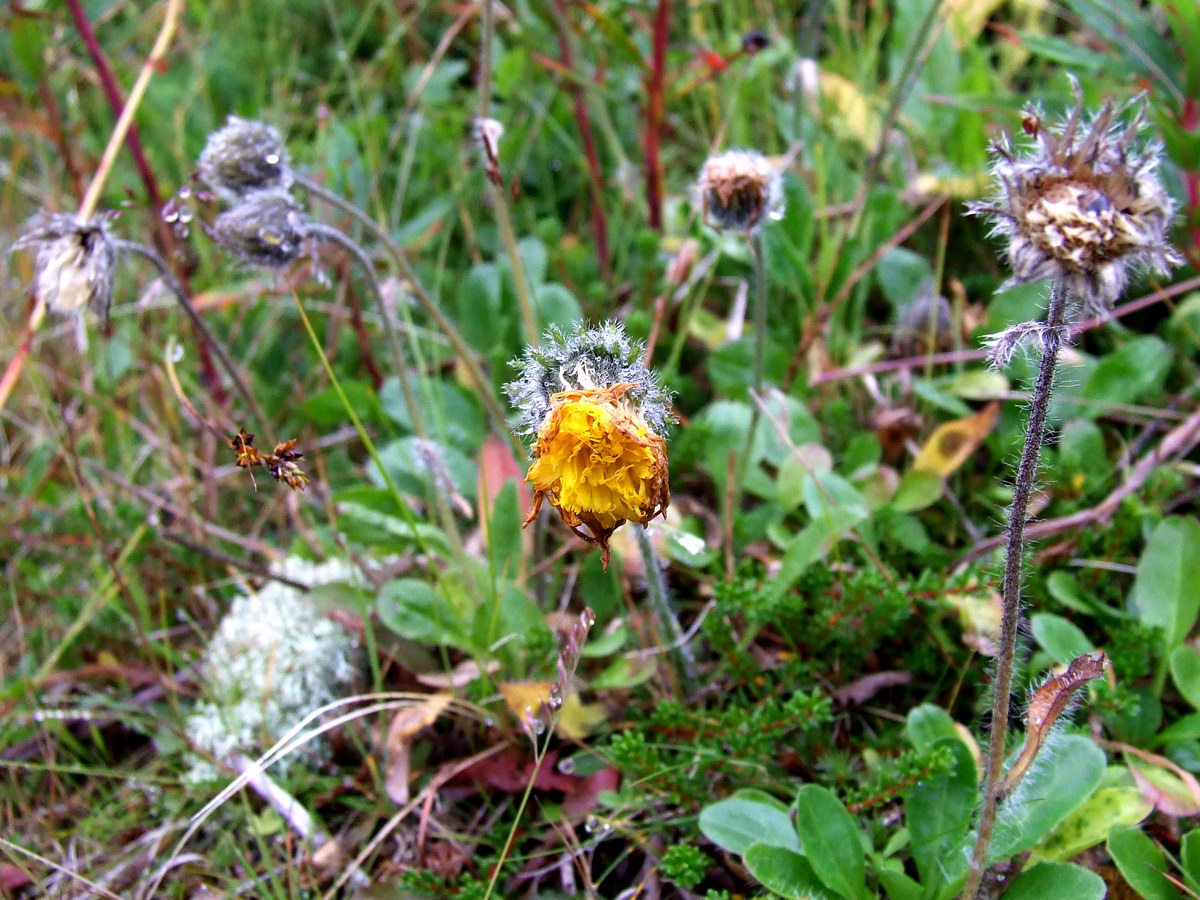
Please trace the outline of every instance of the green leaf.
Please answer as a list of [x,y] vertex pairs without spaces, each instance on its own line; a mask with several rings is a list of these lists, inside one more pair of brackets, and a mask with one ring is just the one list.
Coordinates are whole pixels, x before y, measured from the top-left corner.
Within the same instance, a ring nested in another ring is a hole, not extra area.
[[906,719],[905,736],[917,751],[928,754],[936,743],[944,738],[952,738],[961,739],[953,719],[944,709],[931,704],[926,703],[919,705],[910,711]]
[[1184,875],[1193,882],[1193,889],[1200,887],[1200,828],[1193,828],[1182,837],[1180,858]]
[[876,873],[890,900],[924,900],[925,894],[923,887],[901,871],[881,866],[877,868]]
[[1160,522],[1152,533],[1139,561],[1132,590],[1132,601],[1143,623],[1164,629],[1164,650],[1169,653],[1182,642],[1194,625],[1200,609],[1200,580],[1196,579],[1192,567],[1200,557],[1200,524],[1193,518],[1169,517]]
[[522,546],[522,517],[520,513],[518,488],[515,480],[509,478],[501,488],[494,501],[486,535],[488,559],[494,587],[514,578],[520,565]]
[[1200,654],[1194,646],[1185,643],[1176,648],[1172,653],[1169,660],[1170,673],[1175,684],[1181,695],[1195,707],[1200,708]]
[[451,604],[429,584],[417,578],[399,578],[385,584],[378,596],[377,607],[380,618],[384,625],[401,637],[434,645],[463,647],[465,643],[461,625]]
[[[481,444],[484,433],[484,418],[478,403],[463,388],[437,378],[420,377],[409,379],[414,401],[424,421],[429,438],[444,440],[457,448],[472,451]],[[393,377],[386,380],[380,390],[379,401],[385,414],[404,429],[412,433],[417,433],[408,404],[398,379]]]
[[704,836],[729,852],[743,856],[753,843],[783,848],[798,854],[802,852],[800,842],[788,814],[773,803],[765,802],[756,792],[750,793],[739,791],[729,798],[707,806],[700,812],[699,827]]
[[1095,648],[1082,631],[1070,621],[1060,616],[1049,613],[1036,613],[1031,618],[1031,627],[1034,638],[1050,655],[1059,664],[1066,665],[1079,656],[1089,653]]
[[577,298],[564,286],[556,283],[537,286],[534,299],[540,323],[545,329],[553,324],[565,329],[583,320],[583,314]]
[[372,507],[381,494],[386,506],[395,508],[389,492],[367,487],[344,492],[345,496],[353,496],[364,501],[339,499],[337,503],[339,531],[355,542],[368,546],[388,549],[398,552],[416,547],[445,556],[449,555],[449,545],[444,533],[436,527],[426,522],[411,523]]
[[919,511],[928,507],[939,500],[943,491],[944,479],[932,472],[917,470],[910,470],[902,476],[898,487],[890,502],[896,511],[904,513]]
[[752,843],[744,855],[744,861],[751,874],[762,884],[773,892],[790,900],[832,900],[832,896],[822,888],[821,882],[804,856],[792,850],[763,843]]
[[1121,874],[1133,889],[1145,900],[1174,900],[1179,897],[1178,891],[1166,876],[1170,870],[1162,849],[1137,827],[1125,827],[1113,831],[1107,842],[1107,848]]
[[536,639],[539,635],[549,640],[548,628],[538,607],[526,592],[514,584],[507,584],[494,601],[481,603],[475,610],[471,633],[477,647],[493,647],[499,644],[506,648],[511,644],[518,647]]
[[1079,396],[1093,402],[1079,408],[1078,415],[1088,418],[1095,418],[1103,414],[1110,405],[1128,404],[1159,391],[1174,355],[1168,345],[1157,337],[1145,335],[1131,340],[1115,351],[1103,357],[1082,384]]
[[1105,759],[1103,751],[1090,739],[1079,735],[1066,735],[1048,741],[1017,789],[1000,807],[988,863],[995,864],[1034,847],[1092,794],[1099,784],[1104,771]]
[[796,803],[797,831],[806,856],[824,884],[840,896],[849,900],[867,896],[865,884],[865,861],[862,839],[854,819],[832,792],[824,786],[809,784],[800,789]]
[[1103,788],[1097,791],[1063,821],[1032,854],[1030,862],[1048,861],[1062,862],[1070,859],[1079,853],[1105,841],[1113,828],[1135,825],[1145,819],[1153,809],[1153,804],[1135,787],[1124,786]]
[[1064,863],[1044,862],[1036,865],[1022,873],[1004,894],[1005,900],[1045,900],[1049,898],[1069,898],[1073,900],[1103,900],[1106,892],[1105,882],[1099,875],[1080,866]]
[[905,820],[909,829],[912,852],[921,881],[930,896],[934,896],[940,888],[961,874],[954,864],[956,848],[962,845],[969,830],[977,796],[979,792],[976,765],[970,750],[958,736],[940,739],[935,746],[943,748],[953,755],[953,764],[950,769],[931,778],[924,779],[904,792]]

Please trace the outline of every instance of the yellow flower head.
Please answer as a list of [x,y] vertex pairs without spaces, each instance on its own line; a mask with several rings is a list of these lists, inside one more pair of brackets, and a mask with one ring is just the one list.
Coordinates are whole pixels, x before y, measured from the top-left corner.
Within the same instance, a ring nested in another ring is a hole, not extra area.
[[564,522],[583,538],[603,547],[602,562],[607,566],[609,555],[608,539],[617,527],[631,520],[643,525],[664,512],[669,503],[666,449],[664,439],[653,432],[639,411],[622,398],[636,384],[626,381],[606,388],[566,391],[552,395],[551,410],[540,427],[534,449],[534,460],[526,479],[534,488],[534,504],[525,524],[533,521],[545,499],[558,510]]

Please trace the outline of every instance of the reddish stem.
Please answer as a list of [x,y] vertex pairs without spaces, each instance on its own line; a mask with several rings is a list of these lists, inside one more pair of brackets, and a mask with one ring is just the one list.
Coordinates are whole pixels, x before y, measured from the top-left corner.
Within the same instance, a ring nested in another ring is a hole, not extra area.
[[[377,391],[384,381],[384,377],[375,360],[371,347],[371,340],[364,323],[361,304],[357,295],[349,281],[345,280],[347,287],[347,297],[350,308],[351,320],[357,339],[363,364]],[[346,279],[343,272],[342,278]]]
[[[133,122],[130,126],[125,142],[145,189],[154,227],[154,239],[157,249],[172,266],[189,303],[191,296],[188,274],[178,263],[178,247],[174,234],[161,217],[163,201],[157,182],[143,149],[137,125]],[[119,118],[124,106],[124,100],[110,64],[99,42],[80,0],[66,0],[74,21],[97,73],[99,81],[113,115]],[[218,404],[224,405],[228,399],[220,380],[210,349],[202,338],[197,341],[204,383]]]
[[[584,93],[578,80],[570,78],[568,82],[586,159],[591,185],[591,214],[601,278],[607,285],[611,278],[606,220],[603,207],[602,179],[593,131]],[[566,69],[573,71],[574,65],[570,39],[566,0],[557,0],[559,15],[559,44],[562,61]]]
[[664,110],[665,63],[670,21],[670,0],[659,0],[653,24],[652,41],[652,63],[647,85],[648,100],[646,133],[644,139],[646,174],[646,187],[649,224],[654,230],[662,230],[662,170],[660,154],[660,141]]

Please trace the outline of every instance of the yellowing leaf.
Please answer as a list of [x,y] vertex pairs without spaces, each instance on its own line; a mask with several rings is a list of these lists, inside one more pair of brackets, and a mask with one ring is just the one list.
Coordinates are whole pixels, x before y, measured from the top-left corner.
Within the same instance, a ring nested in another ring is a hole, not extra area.
[[973,453],[995,424],[999,411],[999,403],[994,401],[973,415],[941,425],[930,435],[913,464],[913,470],[929,472],[945,478],[962,465]]
[[964,644],[985,656],[994,656],[996,652],[996,643],[1000,630],[1002,614],[1002,600],[998,591],[987,587],[981,592],[950,595],[947,600],[958,613],[962,627]]
[[541,681],[537,682],[505,682],[498,686],[509,710],[519,722],[524,723],[531,717],[537,717],[548,702],[554,682]]
[[577,693],[572,693],[565,698],[560,711],[557,727],[558,734],[562,737],[573,740],[581,740],[587,737],[592,731],[606,720],[607,716],[605,708],[602,704],[584,704]]

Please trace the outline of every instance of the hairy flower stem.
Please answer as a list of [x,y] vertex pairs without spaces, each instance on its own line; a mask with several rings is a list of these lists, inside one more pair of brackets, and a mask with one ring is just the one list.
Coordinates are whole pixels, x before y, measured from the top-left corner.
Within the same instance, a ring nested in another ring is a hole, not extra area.
[[196,332],[214,353],[260,426],[267,426],[270,422],[223,345],[209,329],[193,305],[191,300],[160,255],[150,247],[132,241],[114,240],[113,243],[117,250],[127,252],[141,257],[151,263],[158,271],[163,283],[187,316]]
[[[364,226],[383,247],[408,285],[423,310],[441,331],[474,382],[479,395],[498,434],[511,436],[506,416],[496,397],[494,388],[483,372],[476,353],[469,346],[455,325],[440,309],[421,283],[403,251],[391,238],[387,231],[361,209],[346,199],[304,176],[296,175],[296,182],[312,195],[347,214]],[[519,444],[513,443],[519,459],[525,453]]]
[[1042,355],[1033,391],[1024,446],[1018,466],[1014,495],[1010,512],[1002,589],[1002,617],[994,680],[990,735],[983,792],[983,804],[978,823],[978,833],[967,881],[961,896],[962,900],[973,900],[978,893],[987,864],[987,855],[993,834],[999,804],[1003,796],[1001,789],[1015,654],[1021,606],[1022,565],[1025,546],[1024,536],[1028,506],[1035,482],[1048,408],[1051,398],[1058,354],[1064,335],[1063,320],[1069,289],[1064,279],[1052,283],[1042,344]]
[[[765,354],[767,325],[767,293],[763,233],[761,228],[749,235],[749,242],[753,263],[753,352],[752,363],[753,395],[765,400],[764,389]],[[731,503],[727,514],[732,517],[740,503],[747,469],[754,451],[756,434],[761,420],[761,403],[755,402],[752,407],[746,447],[737,464],[735,485],[731,494]]]
[[672,654],[682,671],[686,682],[691,683],[695,675],[695,661],[673,608],[659,558],[654,550],[646,528],[630,524],[636,536],[644,567],[648,598],[658,623],[660,638],[666,647],[671,648]]

